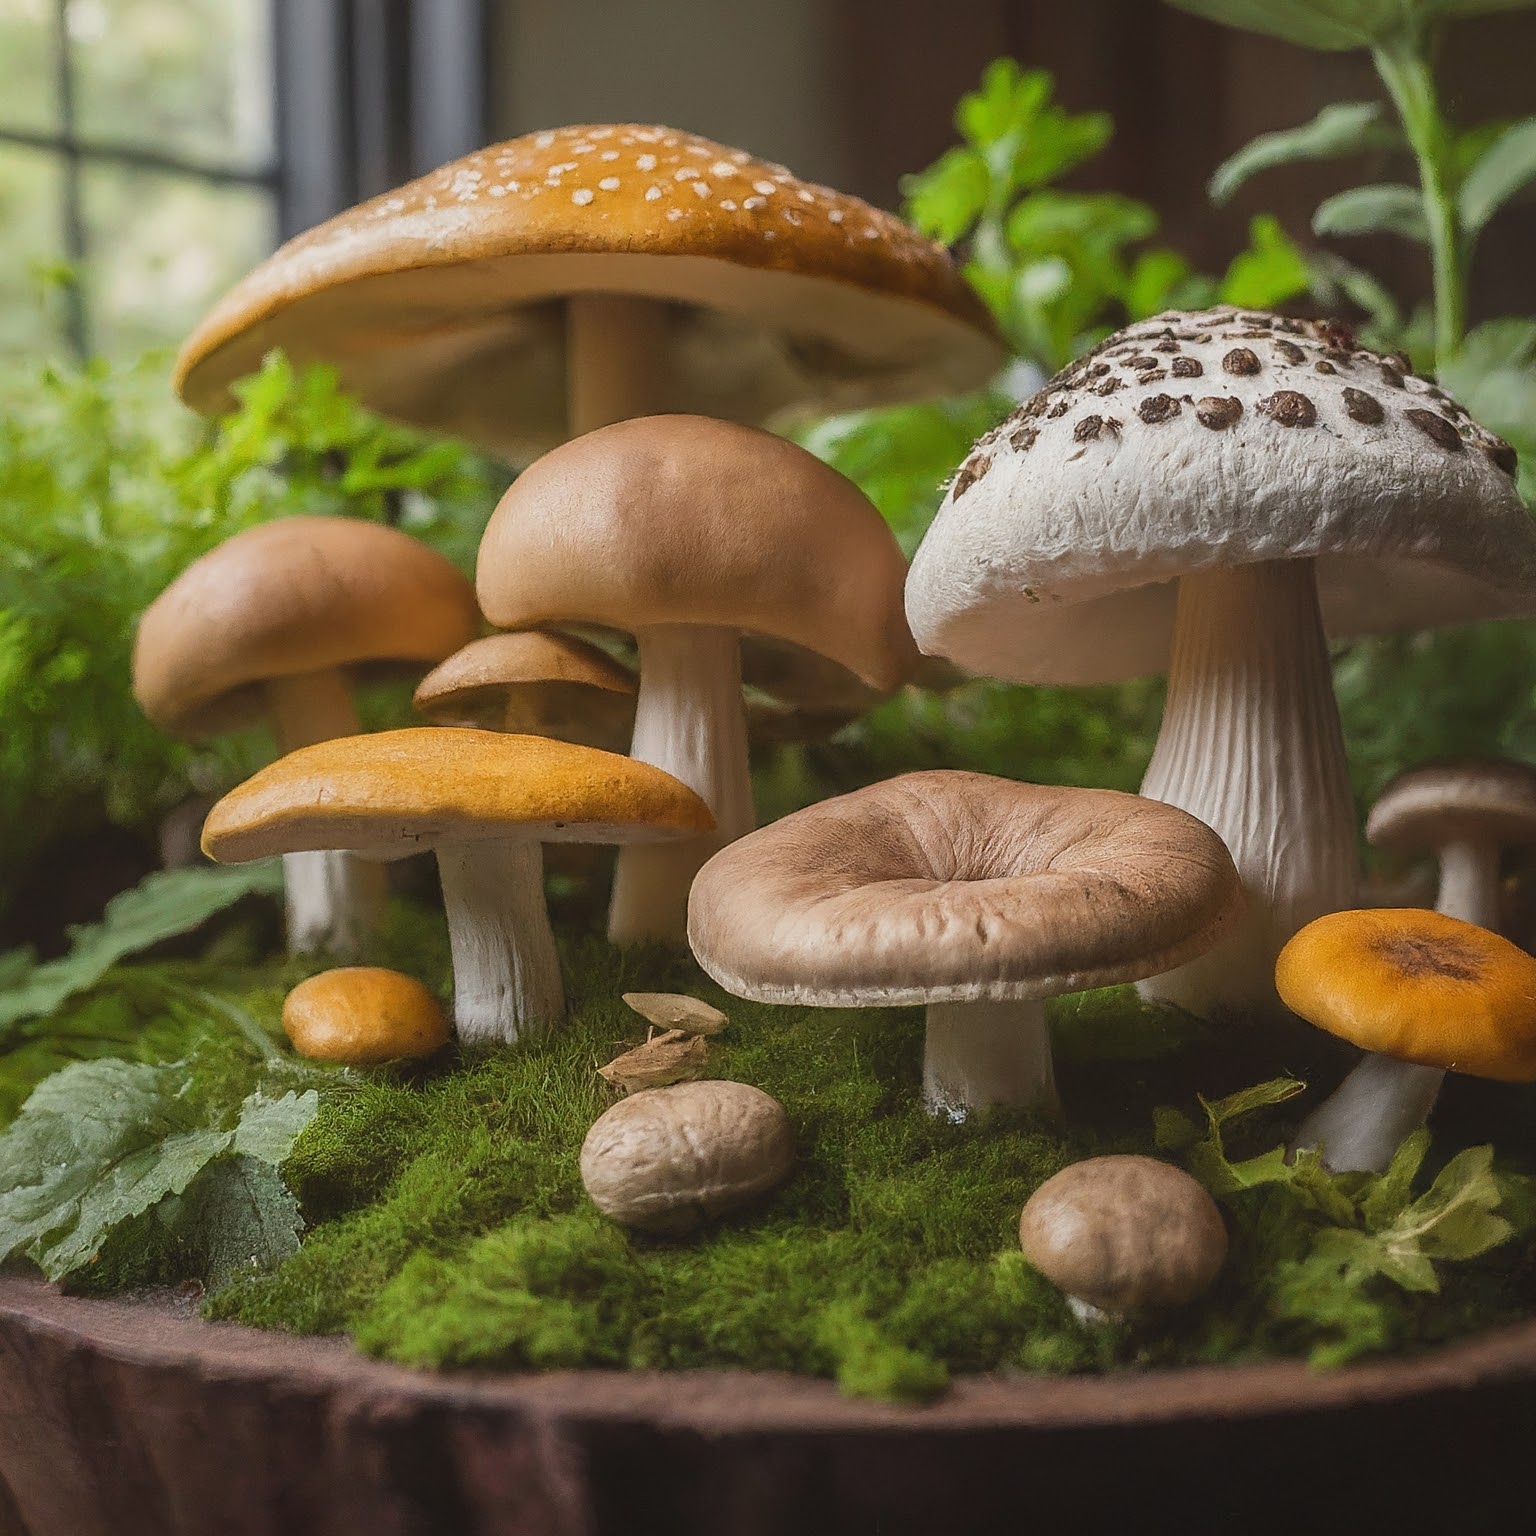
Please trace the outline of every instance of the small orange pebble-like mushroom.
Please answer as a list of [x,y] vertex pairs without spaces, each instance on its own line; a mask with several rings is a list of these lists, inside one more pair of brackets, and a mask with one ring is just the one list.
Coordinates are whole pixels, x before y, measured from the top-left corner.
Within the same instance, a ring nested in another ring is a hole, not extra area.
[[1300,930],[1281,951],[1276,964],[1276,987],[1283,1002],[1298,1016],[1370,1053],[1301,1127],[1295,1145],[1319,1148],[1333,1170],[1384,1170],[1400,1142],[1428,1117],[1447,1069],[1505,1082],[1536,1082],[1536,959],[1492,931],[1434,911],[1405,908],[1342,911],[1321,917]]
[[418,980],[397,971],[375,967],[344,967],[321,972],[298,984],[285,999],[282,1015],[283,1028],[298,1053],[313,1060],[362,1065],[430,1055],[449,1040],[448,1020],[436,998]]

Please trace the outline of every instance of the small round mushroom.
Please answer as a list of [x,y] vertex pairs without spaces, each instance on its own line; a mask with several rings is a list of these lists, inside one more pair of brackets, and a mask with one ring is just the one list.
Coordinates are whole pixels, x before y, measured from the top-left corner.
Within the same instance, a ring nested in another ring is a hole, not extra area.
[[[138,626],[133,657],[133,694],[147,717],[169,734],[196,739],[269,722],[281,753],[359,731],[350,680],[356,669],[383,664],[433,664],[465,644],[480,625],[473,590],[447,559],[395,528],[347,517],[298,516],[261,524],[238,533],[190,565],[145,611]],[[356,954],[386,897],[384,871],[363,861],[327,852],[294,854],[285,859],[289,947],[296,952],[317,949]]]
[[1193,1302],[1211,1286],[1225,1261],[1228,1239],[1222,1217],[1211,1195],[1193,1177],[1171,1165],[1143,1155],[1098,1156],[1072,1165],[1042,1183],[1022,1209],[1019,1234],[1024,1256],[1067,1296],[1072,1309],[1082,1322],[1130,1319]]
[[403,850],[436,852],[454,960],[454,1021],[461,1039],[511,1041],[549,1026],[564,1015],[563,985],[543,891],[542,842],[617,842],[695,836],[712,825],[708,810],[691,790],[657,768],[621,756],[551,739],[480,731],[412,728],[317,743],[268,765],[217,803],[204,826],[203,850],[220,862],[243,862],[304,849],[344,849],[393,858]]
[[624,1225],[663,1235],[683,1235],[704,1223],[749,1204],[786,1181],[794,1163],[794,1130],[781,1103],[755,1087],[731,1081],[705,1080],[642,1090],[612,1106],[591,1126],[580,1152],[580,1174],[590,1198],[605,1215]]
[[283,1028],[298,1053],[311,1059],[342,1064],[364,1065],[429,1055],[449,1041],[448,1022],[436,998],[418,980],[393,970],[375,967],[345,967],[322,972],[298,984],[286,997],[282,1013]]
[[1441,870],[1436,906],[1439,912],[1496,931],[1500,929],[1500,852],[1506,847],[1536,845],[1536,768],[1506,760],[1464,759],[1423,765],[1398,775],[1382,791],[1366,821],[1366,838],[1373,846],[1403,853],[1436,853]]
[[1217,943],[1242,907],[1237,873],[1220,839],[1192,816],[1160,803],[1120,792],[1039,786],[952,769],[909,774],[800,810],[716,853],[695,879],[689,905],[689,940],[701,967],[733,995],[765,1002],[830,1007],[928,1005],[923,1094],[929,1110],[958,1119],[989,1104],[1058,1111],[1043,999],[1156,973]]
[[1447,915],[1415,908],[1336,912],[1316,920],[1292,937],[1277,961],[1276,982],[1281,999],[1298,1017],[1370,1053],[1302,1124],[1294,1145],[1319,1148],[1330,1169],[1383,1171],[1402,1140],[1428,1117],[1447,1069],[1507,1082],[1536,1082],[1536,959],[1495,933]]
[[1353,343],[1341,326],[1220,309],[1159,315],[1119,331],[1074,363],[972,449],[913,560],[907,593],[908,616],[920,647],[988,675],[1024,682],[1087,685],[1168,670],[1167,706],[1142,793],[1188,810],[1222,834],[1243,877],[1249,912],[1219,949],[1142,987],[1203,1015],[1223,1009],[1279,1019],[1272,964],[1284,941],[1314,916],[1358,904],[1357,827],[1325,638],[1463,622],[1530,611],[1536,592],[1536,531],[1514,485],[1514,450],[1477,424],[1438,386]]
[[493,635],[474,640],[445,660],[422,680],[413,697],[414,707],[436,724],[472,726],[518,734],[539,734],[613,751],[623,751],[632,732],[636,683],[630,673],[595,645],[556,632],[528,630]]

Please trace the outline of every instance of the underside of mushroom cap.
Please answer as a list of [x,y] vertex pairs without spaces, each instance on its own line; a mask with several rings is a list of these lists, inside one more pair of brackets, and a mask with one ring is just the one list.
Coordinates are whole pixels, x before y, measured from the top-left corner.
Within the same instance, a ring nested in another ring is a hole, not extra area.
[[994,676],[1039,682],[1097,683],[1164,670],[1179,577],[1218,566],[1313,559],[1325,626],[1339,636],[1469,621],[1536,609],[1536,531],[1514,488],[1515,454],[1433,383],[1408,373],[1404,362],[1357,348],[1339,326],[1216,309],[1163,315],[1120,331],[1053,380],[972,450],[913,561],[907,596],[908,617],[921,648]]
[[1237,875],[1220,839],[1196,819],[1170,806],[1118,792],[1033,785],[951,769],[909,774],[809,807],[744,837],[712,857],[696,877],[689,902],[689,940],[701,965],[732,993],[761,1001],[840,1006],[1044,997],[1154,974],[1206,951],[1227,929],[1242,905]]
[[533,134],[486,148],[342,214],[289,242],[232,290],[189,338],[178,361],[177,384],[187,402],[205,413],[228,408],[230,383],[255,369],[272,347],[337,365],[346,386],[384,414],[457,433],[522,463],[566,437],[562,297],[585,293],[642,295],[670,305],[671,397],[656,405],[757,422],[788,406],[870,403],[975,387],[1002,363],[1002,350],[988,316],[945,250],[888,213],[713,141],[656,125],[577,125]]
[[1496,759],[1462,759],[1422,764],[1395,777],[1380,793],[1366,821],[1367,840],[1374,846],[1408,852],[1433,848],[1457,839],[1477,839],[1499,844],[1536,843],[1536,768],[1526,764]]

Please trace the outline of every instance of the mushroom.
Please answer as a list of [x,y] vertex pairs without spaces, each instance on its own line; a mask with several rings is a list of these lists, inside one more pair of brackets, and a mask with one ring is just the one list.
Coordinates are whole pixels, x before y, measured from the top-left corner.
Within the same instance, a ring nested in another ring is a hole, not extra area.
[[756,424],[790,407],[832,408],[948,393],[977,386],[1001,365],[1004,351],[989,317],[946,251],[891,215],[708,139],[656,125],[578,125],[531,134],[481,150],[333,218],[284,245],[227,294],[182,347],[176,385],[190,406],[212,415],[230,408],[230,386],[277,346],[296,359],[334,363],[346,388],[386,415],[455,434],[519,463],[597,425],[654,411],[696,411]]
[[682,1236],[704,1223],[753,1202],[786,1180],[792,1168],[795,1149],[793,1128],[781,1103],[750,1084],[708,1079],[637,1091],[604,1112],[589,1130],[580,1152],[580,1172],[586,1191],[601,1212],[622,1224],[661,1235]]
[[1503,760],[1467,759],[1424,765],[1400,774],[1384,788],[1367,818],[1366,839],[1374,846],[1406,853],[1434,851],[1439,858],[1440,880],[1436,911],[1497,931],[1500,927],[1500,854],[1503,846],[1536,844],[1536,768]]
[[1223,835],[1249,895],[1248,916],[1219,950],[1142,988],[1205,1015],[1222,1007],[1276,1013],[1272,974],[1275,953],[1310,918],[1357,902],[1356,821],[1324,636],[1453,623],[1530,610],[1536,595],[1536,532],[1514,486],[1515,455],[1433,383],[1354,345],[1342,327],[1254,313],[1166,314],[1116,333],[1057,377],[973,449],[914,558],[906,607],[919,646],[981,672],[1020,681],[1088,685],[1169,668],[1168,703],[1142,793],[1189,810]]
[[1279,955],[1275,981],[1284,1004],[1306,1021],[1371,1053],[1301,1125],[1294,1146],[1318,1148],[1332,1170],[1384,1171],[1401,1141],[1428,1117],[1447,1069],[1507,1082],[1536,1082],[1536,959],[1495,933],[1453,917],[1416,908],[1335,912],[1314,921],[1293,937]]
[[388,858],[404,849],[436,851],[455,972],[454,1021],[461,1039],[512,1041],[546,1028],[565,1013],[559,961],[544,902],[541,842],[619,842],[696,835],[712,825],[707,809],[694,793],[660,770],[615,754],[544,738],[479,731],[412,728],[328,741],[301,749],[264,768],[217,803],[204,826],[203,849],[220,862],[241,862],[304,849],[348,849]]
[[1117,1155],[1092,1158],[1073,1164],[1045,1181],[1024,1205],[1018,1230],[1025,1258],[1066,1295],[1073,1313],[1083,1322],[1132,1321],[1143,1315],[1188,1304],[1210,1288],[1225,1261],[1228,1240],[1221,1214],[1205,1188],[1179,1168],[1143,1155]]
[[683,942],[688,884],[705,858],[754,826],[739,660],[741,631],[765,632],[829,656],[876,687],[895,687],[916,660],[902,611],[903,556],[885,521],[856,486],[797,445],[761,431],[696,416],[666,416],[617,423],[555,449],[518,477],[489,520],[479,551],[476,589],[489,621],[504,627],[580,622],[624,628],[638,641],[640,678],[631,756],[665,769],[701,794],[716,819],[713,837],[663,850],[625,850],[618,860],[608,936],[618,944],[646,938]]
[[[459,571],[441,555],[392,527],[345,517],[298,516],[261,524],[238,533],[190,565],[145,611],[138,626],[133,657],[133,694],[147,717],[170,734],[198,739],[268,720],[281,753],[360,730],[347,675],[356,668],[383,663],[432,664],[468,642],[480,623],[472,589]],[[305,852],[284,858],[289,948],[354,954],[373,925],[386,895],[383,870],[343,855]]]
[[631,674],[598,647],[566,635],[539,630],[495,634],[471,641],[427,675],[414,693],[413,706],[437,724],[474,726],[518,734],[539,734],[609,750],[622,750],[632,729],[635,680]]
[[990,1104],[1058,1112],[1044,998],[1150,975],[1208,949],[1234,922],[1241,901],[1237,875],[1219,838],[1191,816],[1166,805],[1119,792],[1030,785],[953,769],[911,773],[795,812],[718,852],[697,875],[689,903],[689,939],[700,965],[729,993],[763,1002],[846,1007],[927,1004],[923,1094],[929,1111],[959,1119]]
[[448,1023],[436,998],[416,979],[389,969],[373,967],[345,967],[322,972],[296,985],[284,1001],[281,1022],[297,1053],[319,1061],[361,1065],[429,1055],[449,1041]]

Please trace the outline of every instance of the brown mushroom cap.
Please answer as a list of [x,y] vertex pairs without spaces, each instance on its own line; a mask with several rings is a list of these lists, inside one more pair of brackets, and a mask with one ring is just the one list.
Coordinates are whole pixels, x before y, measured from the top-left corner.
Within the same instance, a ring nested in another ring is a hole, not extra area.
[[708,832],[714,824],[707,807],[692,791],[661,769],[614,754],[542,737],[480,731],[412,728],[335,739],[299,749],[264,767],[217,803],[204,825],[203,851],[221,862],[242,862],[288,852],[316,849],[383,850],[522,836],[542,842],[602,842],[653,841]]
[[624,629],[681,624],[714,625],[775,635],[835,660],[875,687],[895,687],[917,660],[901,604],[906,562],[884,519],[855,485],[806,450],[766,432],[703,417],[653,416],[609,425],[556,448],[519,476],[497,507],[481,539],[476,587],[485,616],[503,628],[582,621]]
[[1377,908],[1331,913],[1303,927],[1282,949],[1276,964],[1276,987],[1285,1006],[1313,1025],[1366,1050],[1405,1061],[1510,1082],[1536,1081],[1536,959],[1505,939],[1481,927],[1433,911]]
[[999,365],[1003,353],[992,324],[945,250],[887,213],[710,140],[656,125],[579,125],[532,134],[484,149],[346,212],[289,242],[232,290],[187,340],[177,364],[177,387],[190,405],[209,414],[229,408],[231,383],[254,370],[269,349],[337,364],[347,388],[387,415],[449,431],[522,461],[566,438],[563,329],[558,299],[578,293],[642,294],[671,304],[673,396],[664,406],[759,422],[785,406],[895,400],[974,387]]
[[700,963],[728,992],[762,1001],[840,1006],[1045,997],[1158,973],[1205,951],[1224,933],[1242,904],[1238,879],[1224,844],[1200,821],[1173,807],[1120,792],[1031,785],[952,769],[909,774],[800,810],[737,841],[713,856],[694,880],[689,904],[689,940]]
[[281,1015],[284,1029],[298,1053],[311,1059],[350,1064],[367,1064],[428,1055],[448,1042],[448,1022],[436,998],[420,982],[397,971],[374,967],[344,967],[320,973],[298,984],[286,997]]
[[1398,775],[1384,788],[1367,816],[1366,837],[1373,846],[1407,852],[1428,850],[1456,840],[1484,840],[1499,844],[1536,843],[1536,768],[1507,760],[1468,759],[1423,765]]
[[204,736],[254,723],[265,714],[260,684],[277,678],[375,662],[437,662],[469,641],[480,625],[472,588],[459,571],[440,554],[393,527],[345,517],[299,516],[262,524],[238,533],[190,565],[144,612],[137,632],[133,662],[134,694],[145,714],[164,730],[182,736]]
[[1227,1234],[1219,1211],[1206,1189],[1177,1167],[1142,1155],[1095,1156],[1067,1167],[1040,1186],[1025,1205],[1020,1220],[1020,1242],[1027,1259],[1063,1292],[1115,1316],[1131,1316],[1185,1304],[1203,1294],[1215,1280],[1227,1252]]

